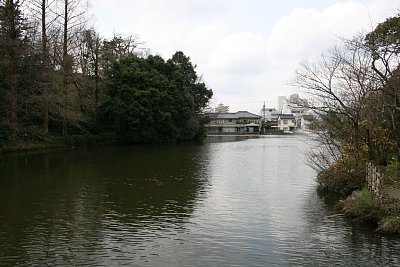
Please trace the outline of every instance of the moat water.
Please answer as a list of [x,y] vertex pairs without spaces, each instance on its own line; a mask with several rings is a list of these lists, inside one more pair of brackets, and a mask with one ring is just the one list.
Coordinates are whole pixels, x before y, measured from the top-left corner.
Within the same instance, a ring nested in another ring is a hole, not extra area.
[[400,237],[380,236],[370,228],[354,227],[332,208],[328,200],[316,194],[315,172],[307,165],[305,154],[309,145],[306,136],[268,136],[259,138],[211,137],[203,144],[118,147],[110,146],[0,156],[0,266],[289,266],[400,266]]

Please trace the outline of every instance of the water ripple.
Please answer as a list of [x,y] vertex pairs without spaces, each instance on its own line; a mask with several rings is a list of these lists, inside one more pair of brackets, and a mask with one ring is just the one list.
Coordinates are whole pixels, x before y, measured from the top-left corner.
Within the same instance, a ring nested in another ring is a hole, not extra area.
[[301,137],[266,137],[238,142],[215,142],[201,146],[118,147],[105,147],[82,151],[52,152],[23,157],[14,156],[0,161],[0,231],[0,266],[259,266],[395,266],[400,264],[399,254],[400,242],[394,238],[380,236],[368,229],[354,228],[315,193],[315,174],[304,162],[304,152],[307,145]]

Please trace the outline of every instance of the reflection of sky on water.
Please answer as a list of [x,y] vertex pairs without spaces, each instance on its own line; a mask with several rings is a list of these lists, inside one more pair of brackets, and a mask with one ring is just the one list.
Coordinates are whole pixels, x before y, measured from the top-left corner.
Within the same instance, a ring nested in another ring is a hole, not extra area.
[[289,136],[268,136],[243,140],[239,142],[223,142],[224,138],[200,145],[114,147],[44,153],[26,157],[16,156],[5,157],[0,163],[0,203],[4,203],[0,208],[0,240],[5,240],[0,245],[0,265],[72,265],[107,266],[112,265],[145,266],[221,266],[318,265],[367,265],[383,263],[390,266],[399,263],[398,252],[400,245],[398,240],[378,236],[373,232],[353,229],[342,217],[324,204],[315,192],[315,172],[305,164],[304,150],[307,145],[303,137]]

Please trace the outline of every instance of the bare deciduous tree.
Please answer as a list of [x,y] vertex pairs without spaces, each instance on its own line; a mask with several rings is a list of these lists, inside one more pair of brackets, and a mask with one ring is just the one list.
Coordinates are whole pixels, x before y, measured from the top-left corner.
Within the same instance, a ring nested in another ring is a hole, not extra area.
[[[341,47],[337,47],[322,55],[319,63],[302,62],[299,70],[297,70],[294,78],[293,85],[306,91],[310,98],[307,107],[313,109],[317,116],[313,126],[321,145],[319,150],[314,153],[316,157],[312,160],[315,164],[319,161],[328,164],[333,162],[343,155],[344,152],[343,145],[350,144],[354,147],[358,148],[363,145],[367,144],[366,136],[360,129],[360,125],[365,118],[366,106],[366,102],[369,98],[370,93],[376,91],[379,87],[379,81],[374,72],[370,69],[372,59],[368,50],[363,47],[360,37],[355,39],[345,41]],[[352,151],[356,157],[362,156],[362,150],[354,149]]]

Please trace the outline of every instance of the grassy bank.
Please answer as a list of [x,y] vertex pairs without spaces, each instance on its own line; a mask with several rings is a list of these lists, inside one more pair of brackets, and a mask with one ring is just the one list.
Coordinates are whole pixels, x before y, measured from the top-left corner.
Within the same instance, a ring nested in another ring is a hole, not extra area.
[[400,208],[400,203],[397,199],[383,198],[379,198],[372,194],[367,188],[363,188],[363,189],[355,191],[345,199],[340,201],[337,206],[345,215],[346,217],[351,218],[354,223],[361,224],[370,224],[376,227],[376,230],[381,233],[390,234],[400,234],[400,218],[399,214]]
[[112,136],[102,135],[72,135],[65,137],[52,137],[45,140],[39,141],[33,141],[29,140],[25,141],[21,141],[4,144],[0,147],[0,154],[18,152],[22,152],[39,150],[43,150],[63,148],[73,148],[82,146],[86,146],[102,144],[108,144],[116,142]]
[[352,159],[349,159],[345,161],[341,160],[333,164],[327,169],[320,172],[317,177],[318,187],[319,192],[325,194],[329,194],[333,193],[342,197],[335,206],[356,224],[367,224],[372,225],[376,228],[378,232],[390,234],[400,234],[400,173],[398,161],[392,161],[386,167],[381,166],[380,170],[384,175],[383,182],[380,186],[383,197],[378,198],[366,188],[366,171],[365,164]]
[[60,148],[64,148],[69,147],[64,143],[53,143],[37,142],[33,143],[23,142],[19,142],[17,143],[7,144],[1,147],[0,150],[0,154],[10,153],[17,152],[22,152],[39,150],[43,150]]

